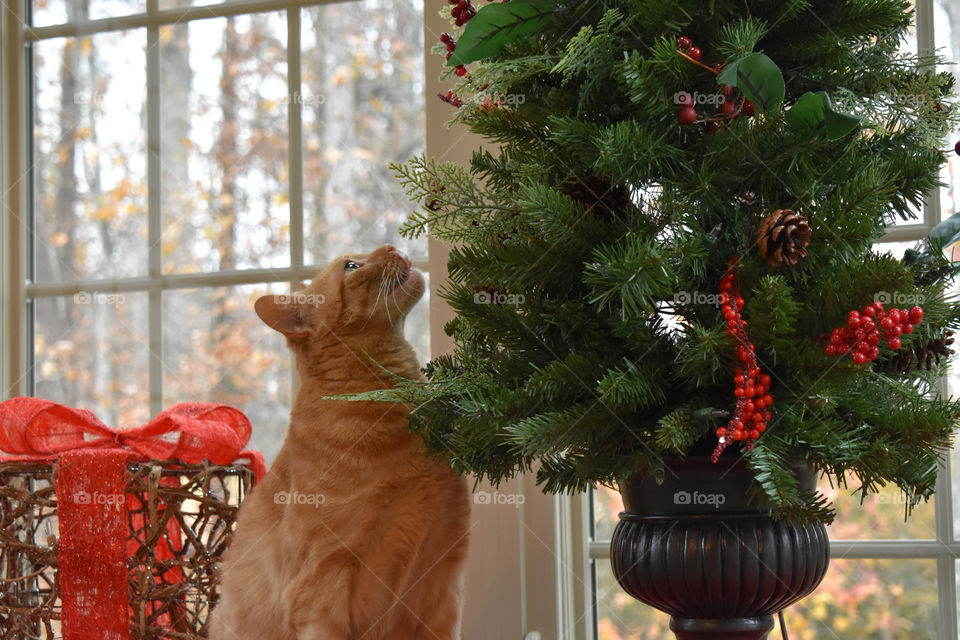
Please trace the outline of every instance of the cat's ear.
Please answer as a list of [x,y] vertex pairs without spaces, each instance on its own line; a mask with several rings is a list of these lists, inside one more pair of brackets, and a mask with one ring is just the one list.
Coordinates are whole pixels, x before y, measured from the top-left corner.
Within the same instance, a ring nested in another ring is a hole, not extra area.
[[265,324],[289,338],[299,340],[307,337],[311,327],[303,320],[298,304],[285,300],[286,296],[267,295],[258,299],[255,304],[255,312]]

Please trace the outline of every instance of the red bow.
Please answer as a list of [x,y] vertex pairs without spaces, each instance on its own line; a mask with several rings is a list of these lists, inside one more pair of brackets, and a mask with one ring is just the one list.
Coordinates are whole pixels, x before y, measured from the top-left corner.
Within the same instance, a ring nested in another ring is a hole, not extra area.
[[74,409],[52,401],[30,397],[19,397],[0,403],[0,451],[15,455],[0,456],[0,461],[35,460],[55,460],[61,453],[81,449],[123,448],[131,451],[133,459],[177,459],[190,464],[197,464],[205,460],[224,466],[239,458],[247,459],[258,480],[267,472],[260,452],[242,450],[250,438],[251,426],[248,418],[238,409],[224,405],[204,403],[181,403],[161,413],[149,423],[132,429],[116,430],[107,426],[88,410]]
[[[126,503],[129,496],[124,497],[126,464],[132,460],[166,459],[195,465],[205,460],[224,466],[245,457],[258,481],[267,473],[261,453],[243,449],[252,433],[249,420],[240,410],[224,405],[201,403],[181,403],[164,412],[145,425],[127,430],[112,430],[89,411],[70,408],[48,400],[22,396],[0,403],[0,452],[0,462],[32,460],[58,461],[57,484],[59,531],[58,567],[61,587],[63,636],[65,640],[124,640],[129,638],[130,612],[127,595],[128,568],[126,543],[129,533]],[[181,533],[171,518],[160,547],[180,549]]]

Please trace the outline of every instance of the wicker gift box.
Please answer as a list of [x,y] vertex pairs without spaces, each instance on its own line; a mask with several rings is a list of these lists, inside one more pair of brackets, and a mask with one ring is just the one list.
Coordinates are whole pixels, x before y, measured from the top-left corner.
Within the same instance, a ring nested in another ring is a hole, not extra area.
[[[115,432],[99,423],[91,440],[89,424],[70,422],[96,420],[90,414],[32,398],[0,402],[0,450],[22,454],[16,459],[0,455],[0,640],[101,639],[105,640],[150,639],[192,640],[205,637],[208,613],[218,598],[218,562],[230,541],[239,506],[264,470],[259,454],[239,450],[249,437],[249,423],[240,411],[226,407],[196,404],[175,408],[136,430]],[[25,441],[36,451],[55,443],[59,453],[33,455],[41,460],[24,459]],[[236,464],[235,458],[247,456],[250,464]],[[79,439],[60,436],[80,433]],[[172,454],[153,457],[158,452]]]

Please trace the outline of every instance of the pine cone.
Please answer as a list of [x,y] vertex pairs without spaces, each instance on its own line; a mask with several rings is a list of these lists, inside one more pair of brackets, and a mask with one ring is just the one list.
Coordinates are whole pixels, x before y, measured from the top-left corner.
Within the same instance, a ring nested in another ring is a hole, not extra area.
[[621,184],[613,185],[605,178],[595,175],[582,179],[578,179],[572,184],[566,186],[562,191],[566,195],[572,199],[585,205],[597,218],[611,218],[619,211],[623,211],[631,203],[629,190]]
[[758,242],[761,254],[770,266],[779,266],[785,260],[790,264],[796,264],[799,259],[807,255],[806,247],[810,244],[812,232],[805,218],[792,210],[786,210],[780,209],[771,214],[761,222],[758,231]]
[[930,339],[925,342],[916,344],[909,348],[898,351],[880,365],[880,368],[896,373],[909,374],[913,369],[920,370],[924,368],[929,371],[935,364],[939,366],[941,357],[948,357],[955,352],[948,347],[954,343],[953,333],[948,331],[939,339]]

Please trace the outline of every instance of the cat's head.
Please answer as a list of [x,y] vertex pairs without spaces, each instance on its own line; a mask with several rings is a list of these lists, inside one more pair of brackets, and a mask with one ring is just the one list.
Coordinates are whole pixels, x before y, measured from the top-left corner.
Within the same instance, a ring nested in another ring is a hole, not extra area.
[[304,288],[295,294],[264,296],[257,300],[255,309],[259,317],[269,326],[285,335],[292,346],[333,340],[352,343],[367,342],[363,338],[380,340],[386,335],[402,335],[403,321],[409,311],[424,293],[425,285],[423,276],[406,256],[390,245],[385,245],[366,255],[344,255],[332,261]]

